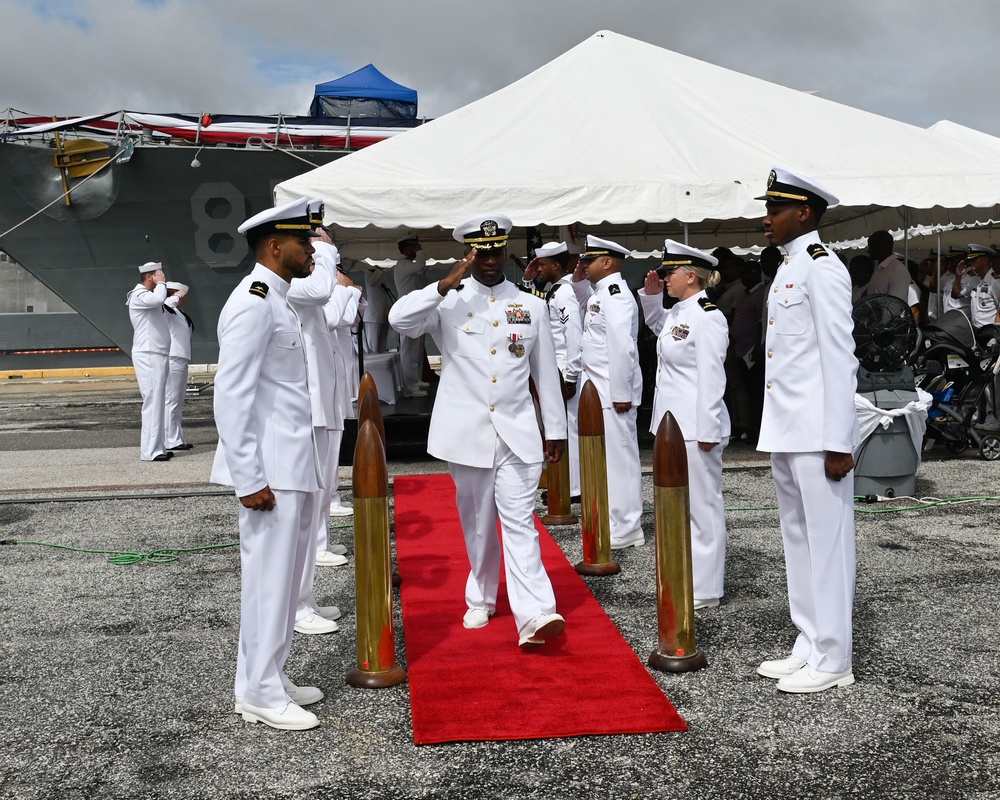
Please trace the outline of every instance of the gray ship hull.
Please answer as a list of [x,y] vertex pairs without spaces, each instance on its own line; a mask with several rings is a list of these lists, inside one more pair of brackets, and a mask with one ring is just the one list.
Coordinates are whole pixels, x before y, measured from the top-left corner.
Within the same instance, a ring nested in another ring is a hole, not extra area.
[[[126,353],[130,353],[132,335],[125,295],[139,282],[138,266],[149,261],[162,261],[169,280],[179,281],[192,287],[185,309],[193,321],[192,361],[201,365],[218,361],[216,326],[221,309],[236,283],[253,267],[253,259],[236,227],[246,218],[271,206],[274,185],[313,167],[285,152],[251,148],[209,147],[201,149],[172,145],[137,146],[127,163],[115,163],[74,188],[69,207],[61,199],[38,215],[38,211],[64,192],[60,171],[52,167],[53,148],[9,141],[0,145],[0,235],[0,247]],[[346,154],[341,151],[304,150],[295,153],[318,166]],[[196,153],[200,167],[190,166]]]

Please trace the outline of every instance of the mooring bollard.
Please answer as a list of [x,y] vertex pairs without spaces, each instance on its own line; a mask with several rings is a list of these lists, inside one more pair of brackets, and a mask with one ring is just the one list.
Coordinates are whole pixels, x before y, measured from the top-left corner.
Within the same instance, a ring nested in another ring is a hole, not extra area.
[[592,382],[588,381],[582,389],[578,415],[578,426],[581,473],[581,509],[583,544],[583,560],[574,566],[577,572],[586,575],[608,575],[620,572],[620,565],[611,559],[606,450],[603,412],[599,393]]
[[396,664],[390,567],[388,477],[383,443],[373,422],[366,418],[360,425],[354,457],[353,475],[355,542],[357,665],[348,672],[346,680],[352,687],[377,688],[392,686],[406,680],[406,672]]
[[707,658],[697,647],[695,629],[687,456],[682,433],[672,414],[668,410],[661,421],[655,437],[653,465],[658,645],[647,660],[650,667],[669,672],[687,672],[707,667]]

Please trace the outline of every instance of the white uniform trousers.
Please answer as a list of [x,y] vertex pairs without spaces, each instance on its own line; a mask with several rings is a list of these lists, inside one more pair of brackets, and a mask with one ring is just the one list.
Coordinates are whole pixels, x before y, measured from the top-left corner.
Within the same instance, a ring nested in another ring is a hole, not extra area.
[[186,443],[182,428],[182,417],[188,381],[189,360],[174,356],[169,356],[169,369],[165,395],[165,447],[169,449]]
[[856,573],[854,504],[853,498],[854,480],[853,472],[838,483],[825,477],[825,452],[773,453],[771,460],[776,487],[785,557],[791,620],[800,631],[791,654],[805,660],[814,670],[839,673],[852,667],[852,618]]
[[265,708],[283,707],[290,701],[284,687],[289,681],[283,670],[291,647],[295,613],[305,562],[313,556],[312,537],[313,508],[317,499],[317,492],[272,490],[277,501],[272,511],[251,511],[241,506],[239,513],[242,582],[240,636],[234,694],[249,704]]
[[711,599],[724,597],[724,574],[727,538],[723,496],[721,488],[723,452],[729,440],[726,436],[725,440],[708,452],[700,450],[697,441],[685,441],[688,466],[692,559],[694,599]]
[[643,501],[641,478],[641,467],[637,436],[637,409],[633,406],[629,411],[619,414],[612,408],[603,408],[607,473],[608,499],[611,537],[620,539],[641,528]]
[[567,402],[566,406],[567,416],[568,443],[567,447],[569,460],[570,484],[570,496],[577,496],[581,494],[580,460],[578,429],[578,415],[580,399],[579,389]]
[[315,596],[314,585],[317,553],[328,550],[329,510],[330,501],[329,458],[331,435],[335,433],[342,437],[342,431],[331,431],[323,427],[314,427],[313,431],[316,444],[319,464],[324,465],[323,481],[325,485],[317,492],[310,525],[313,532],[311,540],[315,544],[310,550],[303,569],[298,602],[296,606],[295,621],[298,622],[318,611],[318,602]]
[[365,353],[383,353],[387,352],[387,346],[389,327],[387,323],[371,322],[364,321],[364,333],[363,340]]
[[165,397],[169,368],[168,355],[146,352],[133,353],[132,360],[142,401],[140,460],[151,461],[155,456],[165,452]]
[[[339,462],[344,430],[329,430],[329,451],[326,462],[326,477],[330,493],[326,497],[329,517],[329,506],[341,504],[339,488]],[[328,549],[328,537],[327,542],[321,549]]]
[[399,347],[400,367],[402,375],[404,393],[409,393],[418,390],[418,383],[421,379],[423,369],[424,355],[423,338],[411,338],[400,334],[399,341]]
[[465,539],[471,569],[466,587],[466,603],[468,607],[495,611],[502,548],[497,533],[497,518],[501,523],[503,555],[508,598],[518,631],[539,614],[555,614],[556,606],[552,586],[542,563],[538,533],[534,526],[534,504],[543,463],[528,464],[520,460],[498,436],[493,468],[481,468],[449,463],[449,470],[456,485],[456,501]]

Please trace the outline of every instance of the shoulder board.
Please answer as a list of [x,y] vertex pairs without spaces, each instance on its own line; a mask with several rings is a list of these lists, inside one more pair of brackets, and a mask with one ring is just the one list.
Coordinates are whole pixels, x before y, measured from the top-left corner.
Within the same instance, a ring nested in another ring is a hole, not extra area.
[[542,299],[546,299],[546,293],[543,292],[534,288],[528,287],[518,282],[516,284],[520,290],[525,293]]
[[815,243],[807,246],[807,251],[814,260],[830,255],[821,244]]
[[709,299],[707,297],[703,297],[698,299],[698,303],[706,312],[708,311],[719,310],[717,306]]
[[260,281],[256,281],[251,284],[249,291],[252,294],[265,299],[269,289],[266,283]]
[[614,282],[613,284],[609,285],[608,290],[609,295],[615,295],[620,294],[621,290],[620,286]]

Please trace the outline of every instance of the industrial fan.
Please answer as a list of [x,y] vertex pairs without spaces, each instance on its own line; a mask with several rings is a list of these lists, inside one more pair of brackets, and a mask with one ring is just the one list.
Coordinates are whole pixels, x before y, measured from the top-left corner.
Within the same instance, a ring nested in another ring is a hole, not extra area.
[[[877,294],[864,297],[853,307],[855,354],[859,361],[856,405],[859,413],[892,418],[887,427],[879,423],[855,453],[855,493],[859,495],[908,496],[914,492],[916,470],[919,465],[919,451],[914,445],[909,426],[900,411],[918,399],[914,375],[908,363],[916,348],[918,336],[913,314],[904,300],[891,295]],[[896,415],[878,413],[894,411]]]

